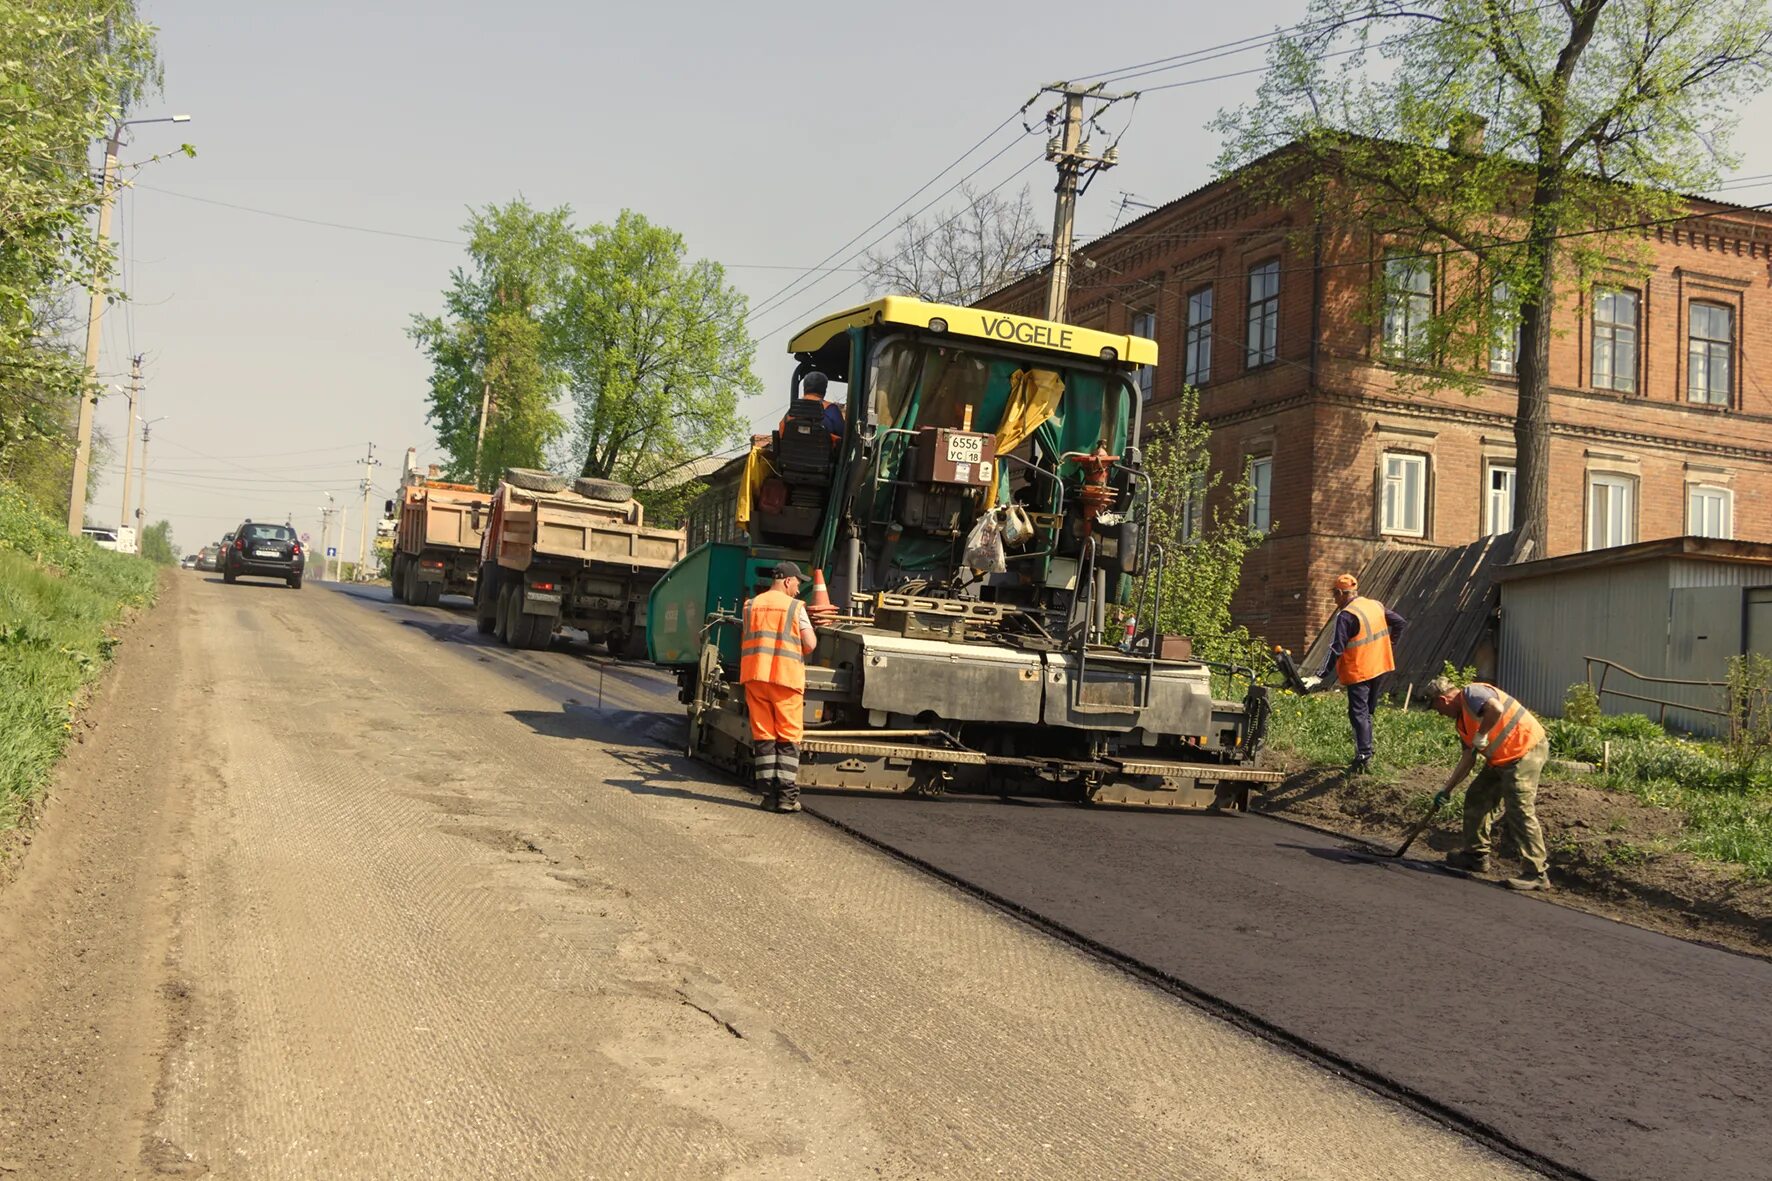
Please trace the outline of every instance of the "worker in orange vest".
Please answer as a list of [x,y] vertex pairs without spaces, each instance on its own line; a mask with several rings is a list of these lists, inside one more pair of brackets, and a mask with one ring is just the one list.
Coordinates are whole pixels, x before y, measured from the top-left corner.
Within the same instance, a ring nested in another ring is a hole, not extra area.
[[772,569],[772,586],[749,601],[745,608],[740,677],[745,693],[754,750],[753,761],[756,779],[763,791],[763,807],[773,811],[798,812],[798,745],[803,740],[805,660],[816,648],[817,637],[805,605],[797,598],[803,576],[795,563],[783,560]]
[[1343,573],[1336,578],[1331,592],[1338,609],[1330,648],[1321,673],[1305,682],[1313,689],[1333,672],[1347,693],[1349,717],[1355,743],[1355,756],[1348,770],[1352,775],[1367,772],[1374,754],[1373,713],[1383,677],[1395,670],[1393,643],[1400,638],[1407,621],[1376,600],[1358,595],[1358,580],[1352,573]]
[[1476,682],[1461,688],[1443,676],[1430,682],[1426,689],[1433,710],[1454,720],[1465,751],[1436,799],[1447,797],[1480,758],[1485,764],[1465,792],[1463,820],[1464,849],[1446,857],[1448,867],[1478,873],[1488,872],[1492,824],[1497,814],[1502,814],[1505,837],[1517,848],[1526,870],[1520,877],[1508,880],[1505,885],[1518,890],[1550,889],[1544,835],[1535,814],[1536,788],[1549,754],[1548,736],[1542,725],[1521,703],[1493,685]]

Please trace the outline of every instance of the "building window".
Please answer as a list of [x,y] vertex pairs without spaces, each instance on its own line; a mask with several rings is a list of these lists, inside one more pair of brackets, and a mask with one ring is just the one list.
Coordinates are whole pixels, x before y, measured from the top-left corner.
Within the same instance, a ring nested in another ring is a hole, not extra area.
[[1491,299],[1492,315],[1495,321],[1489,360],[1489,372],[1499,375],[1516,375],[1520,344],[1520,324],[1508,284],[1504,282],[1497,282],[1492,286]]
[[1181,508],[1178,540],[1185,544],[1197,541],[1200,536],[1205,504],[1207,486],[1205,471],[1197,471],[1192,477]]
[[1249,459],[1247,479],[1250,490],[1247,520],[1252,529],[1264,533],[1270,530],[1272,521],[1271,512],[1271,501],[1273,460],[1270,456]]
[[[1135,311],[1131,318],[1131,335],[1155,340],[1156,318],[1154,311]],[[1153,398],[1155,366],[1145,365],[1139,367],[1135,375],[1135,380],[1143,400],[1147,402]]]
[[1210,380],[1212,343],[1213,289],[1209,285],[1191,293],[1187,300],[1187,320],[1185,348],[1184,382],[1197,388]]
[[1631,477],[1614,474],[1592,474],[1589,479],[1586,531],[1586,549],[1593,550],[1631,544],[1635,539],[1635,482]]
[[1253,368],[1276,361],[1279,300],[1279,260],[1271,260],[1251,268],[1249,274],[1246,361],[1247,367]]
[[1485,536],[1496,536],[1514,529],[1517,473],[1513,466],[1492,464],[1487,467],[1485,509]]
[[1733,317],[1731,307],[1694,301],[1689,306],[1688,394],[1691,402],[1716,405],[1729,405],[1731,391],[1731,361],[1733,350]]
[[1433,273],[1431,261],[1419,255],[1395,251],[1387,253],[1384,264],[1385,299],[1383,329],[1383,345],[1386,355],[1393,358],[1423,359],[1428,341],[1428,326],[1432,311]]
[[1427,487],[1427,458],[1421,455],[1388,453],[1383,456],[1383,477],[1381,531],[1386,534],[1420,537],[1425,535]]
[[1601,289],[1596,291],[1594,317],[1594,348],[1592,385],[1596,388],[1631,393],[1636,391],[1639,298],[1636,291]]
[[1689,536],[1726,539],[1732,538],[1732,494],[1727,488],[1695,484],[1688,486],[1687,521],[1686,531]]

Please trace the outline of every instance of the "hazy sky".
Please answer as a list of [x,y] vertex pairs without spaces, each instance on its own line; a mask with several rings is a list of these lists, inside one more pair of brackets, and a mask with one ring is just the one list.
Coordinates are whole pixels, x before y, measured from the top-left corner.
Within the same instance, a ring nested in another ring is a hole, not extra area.
[[[862,297],[847,270],[767,307],[765,301],[885,213],[1015,111],[1041,84],[1259,35],[1302,15],[1302,0],[1257,0],[1224,8],[1165,0],[1123,0],[1105,9],[1041,0],[1013,4],[557,3],[538,0],[264,4],[249,0],[144,0],[145,15],[159,26],[166,90],[136,114],[190,113],[191,124],[137,127],[126,162],[194,142],[199,156],[154,162],[119,199],[115,223],[133,303],[107,314],[100,370],[111,385],[125,382],[132,353],[145,353],[144,413],[152,425],[148,519],[170,518],[176,543],[191,552],[246,517],[293,521],[317,536],[326,491],[350,508],[346,555],[357,553],[360,458],[376,443],[375,507],[389,494],[406,447],[437,458],[424,418],[427,366],[404,333],[412,313],[437,311],[468,208],[523,195],[539,207],[569,203],[586,226],[632,208],[683,233],[693,255],[719,260],[751,299],[767,400],[747,408],[761,421],[786,397],[788,329]],[[1263,64],[1260,50],[1180,68],[1130,85],[1203,80],[1143,98],[1121,146],[1122,166],[1098,179],[1080,209],[1083,232],[1107,229],[1123,191],[1160,203],[1205,182],[1218,146],[1205,120],[1253,92],[1256,76],[1217,78]],[[1053,180],[1042,143],[1013,123],[908,210],[1006,147],[973,181],[980,187],[1029,182],[1042,212]],[[118,442],[88,516],[101,524],[118,520],[124,399],[102,402],[99,423]],[[1741,176],[1772,173],[1772,137],[1743,132]],[[378,235],[310,225],[205,201],[384,231]],[[1772,123],[1772,101],[1762,96],[1743,126]],[[1728,194],[1744,204],[1768,199],[1771,184]],[[889,221],[838,256],[833,266],[891,227]],[[1125,103],[1103,125],[1119,128]]]

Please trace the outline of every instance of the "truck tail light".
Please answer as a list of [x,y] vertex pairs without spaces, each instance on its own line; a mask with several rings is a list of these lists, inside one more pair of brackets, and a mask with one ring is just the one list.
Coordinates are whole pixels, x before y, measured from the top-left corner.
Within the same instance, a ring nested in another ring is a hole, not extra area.
[[538,582],[531,583],[531,589],[542,591],[552,591],[556,589],[555,583],[549,582]]

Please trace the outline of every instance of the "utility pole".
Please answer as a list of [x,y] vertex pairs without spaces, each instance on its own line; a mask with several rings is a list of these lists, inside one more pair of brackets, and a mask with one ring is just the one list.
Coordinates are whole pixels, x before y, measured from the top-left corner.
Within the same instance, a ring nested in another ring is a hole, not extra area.
[[481,465],[482,452],[487,423],[491,408],[491,383],[489,378],[483,378],[483,393],[477,430],[473,466],[473,477],[476,487],[484,490],[485,484],[482,478]]
[[371,441],[364,461],[364,473],[361,483],[363,520],[361,524],[360,550],[356,581],[366,581],[365,575],[369,542],[369,531],[370,525],[369,506],[372,471],[373,467],[380,465],[380,461],[374,458],[374,445]]
[[332,493],[326,493],[328,504],[319,508],[322,524],[320,550],[320,566],[319,581],[329,581],[328,576],[332,566],[332,561],[328,554],[331,518],[337,510]]
[[[1071,281],[1076,199],[1081,178],[1112,167],[1118,162],[1117,148],[1111,146],[1100,157],[1090,155],[1090,145],[1082,138],[1085,100],[1092,99],[1108,104],[1130,95],[1106,93],[1101,82],[1087,87],[1060,81],[1043,88],[1041,93],[1054,93],[1062,96],[1062,130],[1048,142],[1047,159],[1057,165],[1058,177],[1045,319],[1063,323],[1068,313],[1068,294]],[[1059,107],[1047,115],[1049,124],[1058,120]]]
[[[140,392],[142,354],[137,354],[131,358],[131,381],[128,393],[128,418],[124,434],[126,448],[123,478],[121,506],[118,521],[121,530],[129,518],[129,511],[135,428],[138,418],[137,410]],[[141,539],[139,529],[136,534],[136,551],[140,552]]]
[[145,533],[146,517],[145,513],[148,466],[148,450],[151,428],[155,423],[165,420],[164,416],[152,420],[144,421],[142,425],[142,443],[138,506],[136,512],[136,524],[139,552],[141,540]]
[[[87,378],[96,383],[105,297],[106,254],[109,241],[113,201],[121,142],[125,129],[131,125],[162,122],[187,123],[189,115],[175,115],[170,117],[118,121],[108,137],[100,190],[96,256],[90,298],[84,361]],[[93,416],[98,391],[95,383],[93,391],[81,395],[77,417],[75,450],[69,497],[68,528],[71,535],[78,537],[83,529]]]
[[[85,346],[85,373],[89,381],[96,381],[105,299],[105,256],[110,236],[113,196],[124,123],[117,123],[107,141],[101,184],[97,234],[97,259],[90,291],[89,314]],[[94,408],[98,391],[95,384],[90,392],[82,391],[78,407],[75,450],[69,498],[68,529],[71,535],[79,536],[83,528]]]

